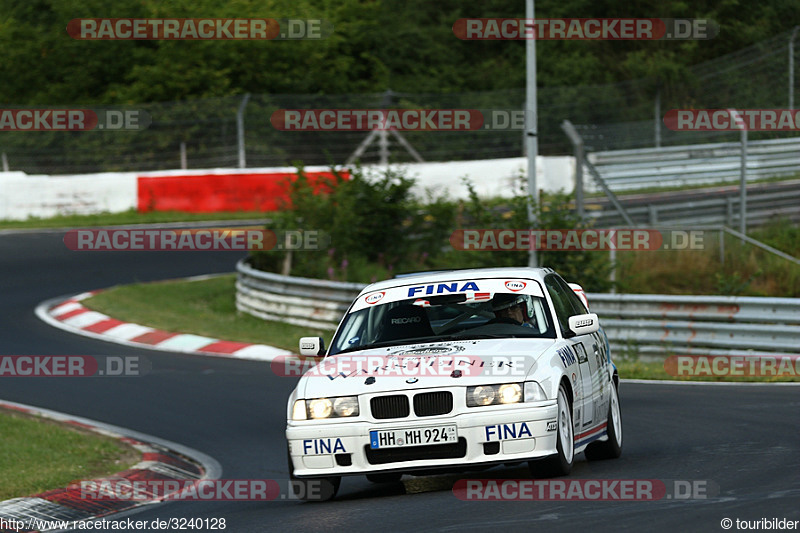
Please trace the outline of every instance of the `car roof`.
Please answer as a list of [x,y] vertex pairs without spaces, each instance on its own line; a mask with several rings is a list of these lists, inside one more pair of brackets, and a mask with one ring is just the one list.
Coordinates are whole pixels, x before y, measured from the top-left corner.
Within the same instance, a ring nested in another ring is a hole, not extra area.
[[512,279],[517,278],[543,280],[544,276],[554,272],[551,268],[543,267],[539,268],[527,267],[495,267],[491,268],[469,269],[459,269],[447,271],[424,272],[409,274],[404,274],[400,277],[371,284],[362,290],[362,294],[365,293],[394,287],[421,284],[425,284],[486,278],[508,277]]

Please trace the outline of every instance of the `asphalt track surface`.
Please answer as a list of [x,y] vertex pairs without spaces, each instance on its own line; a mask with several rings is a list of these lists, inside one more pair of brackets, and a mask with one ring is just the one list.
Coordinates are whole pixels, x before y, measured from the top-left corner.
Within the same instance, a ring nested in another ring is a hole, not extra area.
[[[706,499],[635,502],[575,501],[463,502],[450,491],[456,478],[517,478],[527,476],[525,468],[513,467],[472,474],[406,478],[403,483],[375,486],[362,477],[344,478],[337,500],[323,503],[305,503],[280,499],[269,502],[176,502],[154,505],[132,515],[131,519],[226,518],[227,531],[511,531],[544,528],[551,531],[719,531],[722,518],[757,520],[763,518],[800,519],[800,387],[743,386],[688,386],[623,383],[621,390],[624,430],[624,455],[618,460],[588,463],[580,454],[570,478],[701,480],[719,489],[719,495]],[[46,325],[34,316],[34,306],[46,299],[119,284],[231,271],[240,255],[235,252],[71,252],[64,247],[62,232],[32,232],[0,235],[0,355],[142,355],[154,365],[151,374],[137,378],[1,378],[0,395],[2,399],[48,408],[125,427],[195,448],[219,460],[225,479],[286,479],[285,402],[295,380],[274,376],[266,363],[138,350],[77,336]]]

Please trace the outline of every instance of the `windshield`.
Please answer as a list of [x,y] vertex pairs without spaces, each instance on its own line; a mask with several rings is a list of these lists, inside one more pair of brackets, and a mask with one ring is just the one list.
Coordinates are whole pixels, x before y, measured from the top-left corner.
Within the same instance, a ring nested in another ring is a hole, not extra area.
[[507,292],[478,294],[452,294],[407,298],[363,307],[348,314],[332,342],[330,354],[375,347],[414,343],[487,338],[506,338],[523,337],[556,338],[546,301],[540,296]]

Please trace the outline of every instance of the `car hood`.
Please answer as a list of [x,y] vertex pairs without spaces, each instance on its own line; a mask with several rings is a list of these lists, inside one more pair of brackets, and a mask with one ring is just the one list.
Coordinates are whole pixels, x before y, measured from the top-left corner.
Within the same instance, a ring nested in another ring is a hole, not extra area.
[[[532,372],[537,362],[555,343],[555,339],[489,339],[413,344],[362,350],[327,357],[301,378],[297,386],[298,398],[330,397],[453,386],[463,386],[524,381]],[[461,377],[452,376],[452,370],[461,370]]]

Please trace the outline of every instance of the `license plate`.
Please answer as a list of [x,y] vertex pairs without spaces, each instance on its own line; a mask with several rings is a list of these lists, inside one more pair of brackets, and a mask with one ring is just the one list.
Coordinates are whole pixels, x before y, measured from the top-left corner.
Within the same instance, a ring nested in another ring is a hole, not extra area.
[[458,438],[456,425],[443,425],[441,426],[431,426],[427,427],[389,430],[374,430],[370,431],[370,445],[372,449],[385,448],[390,448],[455,443]]

